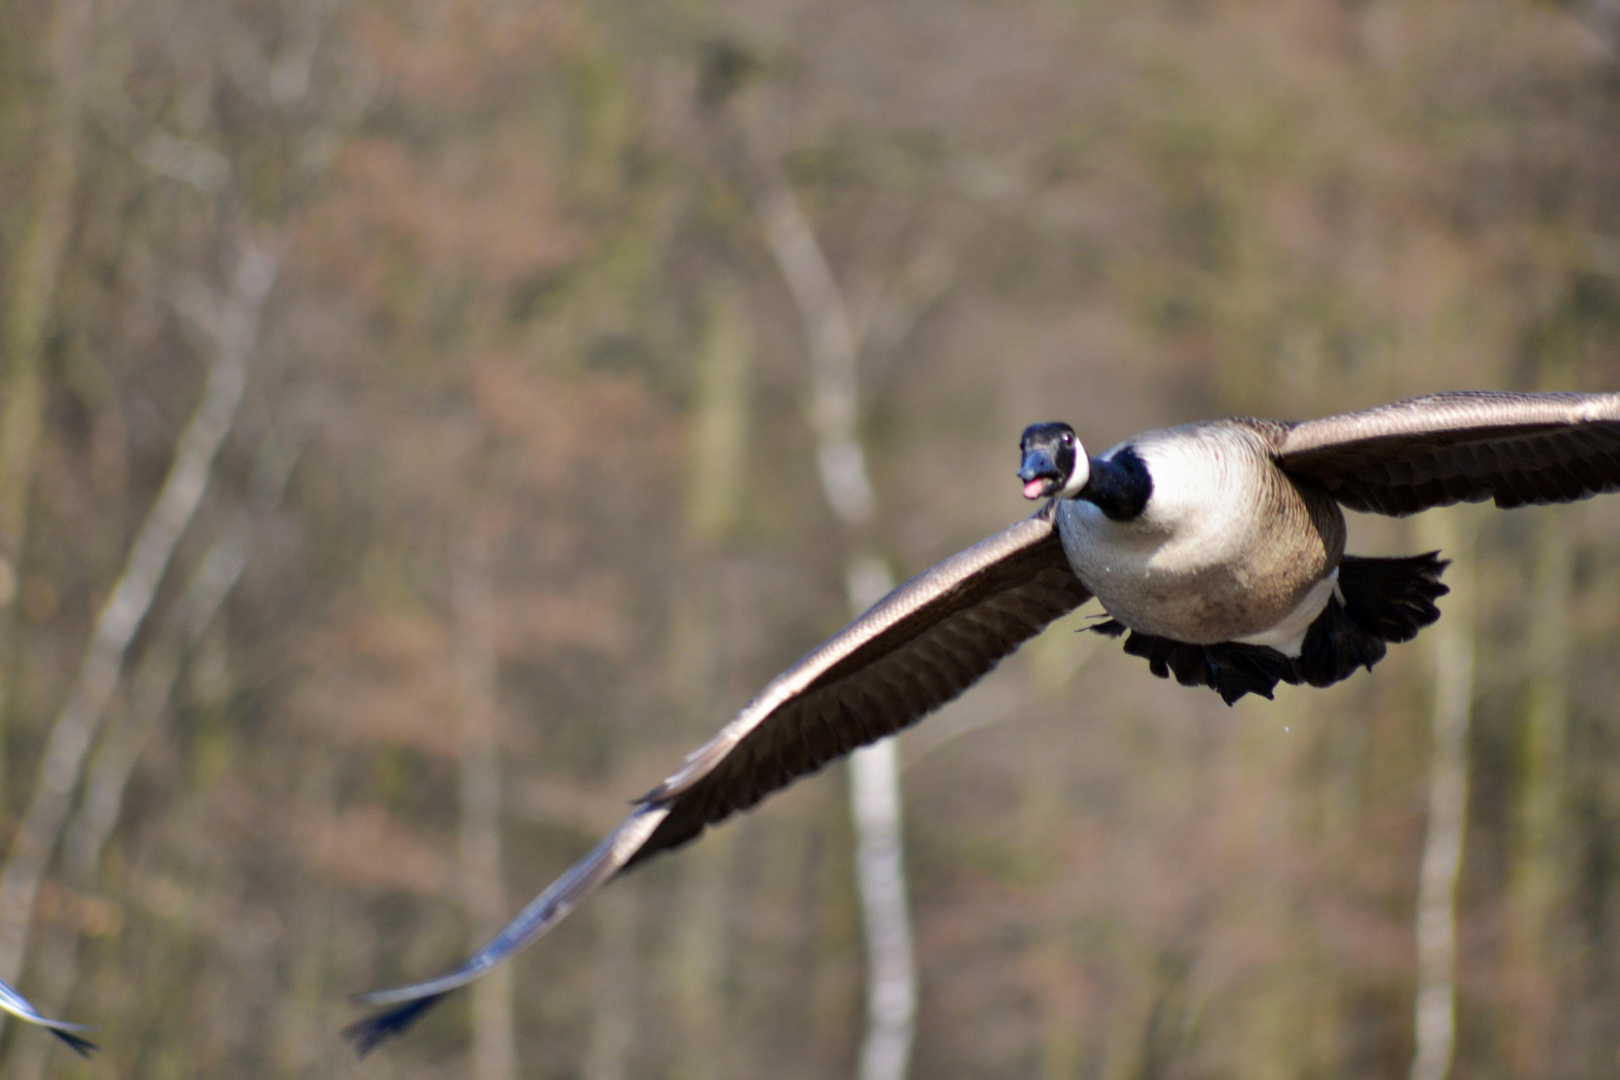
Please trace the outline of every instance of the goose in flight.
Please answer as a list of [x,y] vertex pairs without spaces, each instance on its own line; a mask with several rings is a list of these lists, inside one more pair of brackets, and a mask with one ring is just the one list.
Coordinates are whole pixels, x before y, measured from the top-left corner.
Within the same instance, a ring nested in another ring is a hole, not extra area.
[[45,1028],[81,1056],[87,1058],[100,1047],[76,1033],[93,1030],[88,1026],[50,1019],[40,1014],[30,1002],[4,982],[0,980],[0,1010],[10,1014],[26,1022]]
[[382,1008],[344,1032],[361,1055],[406,1028],[442,996],[470,983],[549,930],[598,886],[655,854],[681,846],[704,830],[856,748],[903,729],[960,694],[1047,624],[1096,596],[1110,617],[1092,629],[1126,638],[1125,651],[1148,659],[1153,674],[1214,689],[1230,704],[1250,691],[1270,698],[1277,681],[1326,686],[1382,659],[1387,643],[1407,640],[1437,618],[1443,564],[1435,553],[1387,560],[1344,555],[1344,507],[1402,517],[1435,506],[1492,499],[1500,507],[1571,501],[1620,488],[1620,394],[1458,392],[1421,397],[1324,419],[1294,423],[1233,417],[1142,433],[1093,459],[1067,424],[1033,424],[1021,441],[1023,494],[1042,509],[904,583],[768,684],[732,721],[635,805],[627,818],[460,967],[434,980],[361,996],[359,1003]]

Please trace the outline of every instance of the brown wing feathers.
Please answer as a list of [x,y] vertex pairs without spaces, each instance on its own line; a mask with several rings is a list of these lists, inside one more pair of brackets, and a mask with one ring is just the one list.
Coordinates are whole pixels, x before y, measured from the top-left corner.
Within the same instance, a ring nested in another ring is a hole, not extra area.
[[345,1033],[361,1055],[405,1029],[447,993],[474,980],[548,931],[590,892],[627,867],[697,836],[705,828],[851,750],[911,724],[960,693],[1053,619],[1082,604],[1090,595],[1069,569],[1053,527],[1050,504],[1039,514],[1017,523],[907,582],[772,682],[710,742],[693,753],[676,773],[639,801],[627,819],[532,902],[507,927],[454,971],[426,982],[365,995],[361,1002],[388,1007],[350,1026]]
[[[856,748],[913,724],[966,689],[1045,625],[1083,603],[1090,595],[1070,571],[1050,522],[1032,517],[908,582],[766,689],[740,717],[643,801],[669,805],[670,815],[635,855],[631,863],[683,843],[711,825]],[[779,684],[800,687],[776,706],[760,713],[755,705],[776,700]],[[834,660],[828,657],[849,635],[861,642]],[[867,638],[867,627],[883,627]]]
[[1455,502],[1493,500],[1501,507],[1569,501],[1620,488],[1620,394],[1528,394],[1465,392],[1417,398],[1359,412],[1291,425],[1278,443],[1278,459],[1286,471],[1318,482],[1349,508],[1399,516]]

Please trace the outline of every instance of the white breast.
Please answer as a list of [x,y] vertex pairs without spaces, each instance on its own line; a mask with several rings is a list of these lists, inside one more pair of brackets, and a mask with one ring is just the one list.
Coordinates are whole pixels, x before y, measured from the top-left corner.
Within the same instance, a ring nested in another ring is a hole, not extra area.
[[[1224,428],[1214,428],[1173,439],[1152,439],[1143,435],[1131,444],[1148,469],[1153,485],[1152,494],[1141,516],[1126,522],[1111,521],[1096,505],[1080,499],[1060,502],[1066,549],[1088,569],[1106,579],[1124,581],[1153,576],[1179,577],[1232,563],[1253,540],[1260,484],[1250,460],[1255,451],[1248,433]],[[1106,461],[1123,447],[1115,447],[1101,456]]]
[[[1084,499],[1059,502],[1059,529],[1072,567],[1114,617],[1134,630],[1194,643],[1237,640],[1281,630],[1282,622],[1302,609],[1308,593],[1338,558],[1306,557],[1312,545],[1287,534],[1308,518],[1297,493],[1271,462],[1268,448],[1254,431],[1235,425],[1206,424],[1146,433],[1129,442],[1152,477],[1153,491],[1142,515],[1130,521],[1114,522]],[[1327,601],[1325,591],[1305,626]],[[1278,643],[1292,642],[1292,629]]]

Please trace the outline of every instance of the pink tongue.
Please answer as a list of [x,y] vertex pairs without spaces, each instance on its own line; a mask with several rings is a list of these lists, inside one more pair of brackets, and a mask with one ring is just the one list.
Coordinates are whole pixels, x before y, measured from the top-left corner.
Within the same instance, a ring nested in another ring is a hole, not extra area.
[[1040,497],[1047,482],[1042,478],[1036,478],[1025,483],[1023,490],[1024,498],[1033,500]]

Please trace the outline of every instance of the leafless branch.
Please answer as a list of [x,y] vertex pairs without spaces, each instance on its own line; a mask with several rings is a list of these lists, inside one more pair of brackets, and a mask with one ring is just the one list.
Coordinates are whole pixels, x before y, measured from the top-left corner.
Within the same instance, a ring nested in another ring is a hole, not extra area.
[[[254,504],[238,509],[196,566],[177,605],[169,627],[145,651],[129,684],[123,713],[99,743],[89,767],[84,793],[64,832],[64,880],[69,888],[84,895],[93,892],[102,852],[120,816],[128,782],[147,745],[161,728],[185,657],[195,652],[244,570],[252,552],[255,530],[263,513],[277,507],[310,433],[302,424],[295,424],[291,430],[273,430],[261,447],[251,483]],[[79,973],[77,950],[81,929],[59,925],[41,940],[41,962],[37,965],[41,999],[60,1005],[68,1000]],[[51,1046],[42,1042],[17,1042],[5,1064],[5,1076],[31,1080],[44,1074]]]
[[202,558],[187,584],[175,612],[173,630],[148,648],[131,682],[124,718],[103,741],[91,764],[80,803],[64,834],[64,858],[68,881],[76,888],[90,888],[103,850],[121,812],[127,782],[144,749],[160,726],[185,657],[196,650],[249,563],[260,517],[279,505],[310,433],[300,425],[288,430],[272,431],[259,451],[252,482],[255,504],[236,511]]
[[62,831],[86,755],[115,690],[127,649],[145,616],[181,536],[201,501],[213,460],[235,417],[246,383],[248,363],[256,341],[260,310],[279,268],[276,254],[254,243],[241,256],[218,322],[218,351],[201,400],[180,437],[168,476],[131,546],[124,568],[97,617],[78,677],[50,733],[35,790],[0,878],[0,979],[15,980],[27,947],[30,921],[41,878]]

